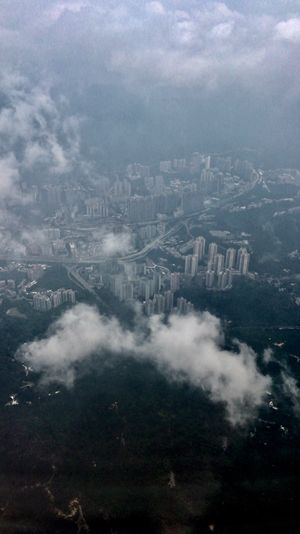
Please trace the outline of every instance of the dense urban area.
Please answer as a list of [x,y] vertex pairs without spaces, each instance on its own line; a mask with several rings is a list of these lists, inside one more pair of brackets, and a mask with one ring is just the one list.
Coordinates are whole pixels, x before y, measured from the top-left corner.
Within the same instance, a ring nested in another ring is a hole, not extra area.
[[[283,509],[290,513],[291,534],[296,521],[294,496],[299,493],[299,467],[293,452],[299,441],[299,396],[300,246],[300,171],[293,169],[264,169],[254,151],[244,150],[239,154],[195,154],[150,165],[134,163],[103,176],[21,183],[19,192],[24,202],[10,205],[10,217],[2,219],[0,238],[0,296],[2,357],[0,430],[5,437],[0,463],[5,474],[0,491],[4,521],[7,515],[18,523],[29,517],[32,526],[46,525],[44,532],[128,532],[171,533],[215,532],[240,534],[240,522],[247,518],[245,533],[264,532],[264,523],[275,530]],[[26,481],[15,484],[9,473],[13,470],[21,480],[25,462],[29,466]],[[247,372],[237,376],[233,370],[237,364]],[[138,350],[147,352],[143,360],[136,355]],[[278,480],[284,489],[285,497],[278,490]]]
[[[189,159],[175,158],[151,166],[133,163],[117,174],[95,177],[88,185],[81,182],[33,185],[22,191],[31,222],[17,231],[5,227],[1,229],[0,259],[7,262],[2,268],[3,279],[0,286],[0,296],[12,299],[26,299],[37,311],[48,311],[65,303],[76,303],[76,291],[72,288],[44,288],[40,282],[45,272],[56,264],[64,265],[72,282],[92,292],[107,289],[118,299],[127,303],[141,302],[145,315],[170,312],[185,313],[191,311],[193,305],[182,296],[178,296],[178,291],[193,284],[211,291],[230,291],[237,280],[243,277],[256,280],[260,277],[251,260],[255,245],[256,236],[240,223],[241,216],[272,208],[274,221],[284,213],[283,207],[296,212],[299,201],[300,174],[299,170],[283,169],[265,171],[255,168],[250,160],[235,159],[229,155],[206,155],[194,152]],[[231,225],[218,224],[219,213],[231,220]],[[291,257],[299,258],[298,249],[289,252]]]
[[0,0],[0,534],[300,534],[300,110],[300,0]]

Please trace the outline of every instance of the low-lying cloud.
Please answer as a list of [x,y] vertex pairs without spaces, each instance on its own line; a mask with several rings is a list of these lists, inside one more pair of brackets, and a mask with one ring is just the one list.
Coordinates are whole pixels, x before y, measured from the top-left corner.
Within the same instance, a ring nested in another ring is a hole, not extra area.
[[207,312],[182,316],[172,315],[165,323],[160,316],[154,316],[144,325],[137,318],[135,328],[131,330],[124,328],[116,318],[108,318],[100,315],[96,309],[87,305],[79,304],[66,312],[53,324],[46,338],[23,344],[18,351],[18,357],[40,374],[42,383],[60,382],[72,387],[78,373],[89,369],[93,355],[99,363],[122,356],[132,357],[138,360],[150,360],[171,380],[185,381],[206,391],[213,401],[224,403],[228,419],[234,424],[242,424],[252,417],[262,402],[271,382],[270,377],[262,375],[256,364],[256,353],[247,345],[236,342],[236,352],[223,349],[223,333],[219,319]]
[[131,251],[133,247],[132,242],[132,235],[128,232],[123,232],[119,234],[112,233],[106,234],[103,240],[103,254],[106,256],[114,256],[118,254],[123,254],[127,253]]
[[120,232],[114,232],[110,230],[105,226],[93,232],[93,238],[101,242],[101,254],[108,257],[126,254],[132,251],[134,247],[133,236],[130,230],[124,229]]
[[22,174],[37,169],[41,172],[47,171],[50,175],[60,175],[70,172],[78,159],[80,139],[79,134],[79,118],[68,114],[66,100],[62,99],[55,102],[52,97],[49,84],[42,82],[38,85],[16,72],[3,72],[0,78],[0,139],[2,154],[6,154],[4,161],[9,171],[5,173],[6,181],[15,179],[15,174],[11,174],[17,170]]
[[6,227],[7,241],[4,234],[0,235],[1,248],[9,249],[17,251],[24,251],[24,244],[16,239],[13,230],[18,230],[18,221],[11,208],[19,205],[30,204],[31,198],[25,182],[35,176],[41,181],[46,176],[48,180],[56,179],[70,172],[76,165],[79,159],[80,147],[79,120],[74,116],[68,114],[66,101],[54,102],[49,87],[45,84],[35,84],[27,78],[12,70],[3,70],[0,77],[0,224]]

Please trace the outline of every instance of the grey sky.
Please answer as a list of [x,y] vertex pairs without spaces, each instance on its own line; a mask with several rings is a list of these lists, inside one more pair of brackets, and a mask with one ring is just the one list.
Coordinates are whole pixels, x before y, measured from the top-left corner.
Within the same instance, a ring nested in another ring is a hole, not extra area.
[[235,76],[239,82],[249,86],[262,83],[260,68],[266,68],[263,78],[264,82],[283,66],[288,69],[287,58],[292,64],[295,58],[295,50],[300,45],[300,25],[299,2],[285,2],[278,0],[270,2],[251,2],[252,8],[245,9],[246,3],[241,1],[222,2],[168,1],[111,1],[107,2],[91,0],[47,1],[29,0],[25,2],[2,2],[0,7],[2,52],[5,48],[7,53],[2,53],[2,61],[21,69],[23,59],[25,68],[30,64],[34,70],[34,61],[50,75],[61,74],[58,66],[69,64],[69,74],[77,66],[77,77],[80,82],[80,72],[86,72],[90,67],[90,77],[85,82],[97,81],[101,83],[104,75],[108,77],[116,75],[128,82],[180,85],[190,84],[213,89]]
[[[300,90],[298,65],[300,54],[300,4],[298,0],[270,0],[261,1],[229,0],[225,2],[186,0],[115,0],[13,1],[2,0],[0,8],[0,62],[2,71],[17,71],[39,84],[45,83],[53,89],[57,88],[91,119],[91,130],[101,139],[104,130],[103,117],[94,125],[94,110],[88,100],[91,87],[108,87],[117,115],[127,115],[129,105],[133,107],[133,124],[128,124],[128,118],[111,117],[104,120],[113,147],[132,135],[133,144],[138,142],[137,127],[151,147],[158,126],[156,116],[162,116],[165,139],[174,126],[169,124],[178,108],[178,137],[171,142],[191,146],[199,142],[209,146],[216,140],[216,149],[225,144],[226,137],[234,146],[238,138],[247,143],[292,150],[293,140],[299,132],[299,106]],[[192,120],[193,115],[199,123],[210,121],[209,132],[198,131]],[[177,102],[168,111],[160,109],[162,96]],[[94,105],[99,108],[108,106],[102,91]],[[211,107],[213,116],[204,111]],[[137,108],[140,104],[142,108],[142,115]],[[165,145],[163,137],[159,145]]]

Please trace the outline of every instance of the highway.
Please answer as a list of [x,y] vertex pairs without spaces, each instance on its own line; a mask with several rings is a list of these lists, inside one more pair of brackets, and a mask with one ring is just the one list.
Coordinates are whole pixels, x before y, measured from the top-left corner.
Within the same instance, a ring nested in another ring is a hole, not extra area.
[[120,261],[128,262],[133,261],[144,258],[148,253],[166,240],[179,230],[183,224],[182,220],[174,225],[169,231],[164,234],[157,237],[151,243],[147,244],[144,248],[139,251],[135,252],[119,258]]
[[[213,209],[221,208],[248,193],[258,184],[262,178],[261,176],[250,184],[240,192],[230,198],[226,198],[219,201],[217,205],[208,207],[191,214],[183,216],[164,234],[157,237],[150,243],[149,243],[142,249],[117,258],[120,262],[130,262],[145,258],[150,251],[157,247],[179,230],[181,226],[186,225],[188,220],[198,215],[207,213]],[[103,256],[84,258],[74,257],[41,256],[19,256],[2,254],[0,257],[0,261],[12,261],[22,263],[60,264],[71,265],[81,265],[100,264],[112,258],[110,256]]]
[[64,265],[68,273],[68,277],[81,288],[86,290],[87,291],[104,307],[108,309],[108,306],[100,297],[95,291],[91,285],[79,274],[75,268],[72,268],[66,265]]
[[[22,263],[39,263],[44,264],[53,263],[69,265],[81,265],[100,264],[112,258],[111,256],[91,257],[87,258],[71,257],[67,257],[63,256],[59,257],[55,256],[27,256],[5,255],[1,254],[0,257],[0,261],[10,261]],[[140,250],[118,258],[119,261],[128,262],[144,258],[151,250],[155,248],[165,240],[178,231],[183,224],[183,222],[181,221],[176,223],[173,227],[164,234],[157,237],[150,243]]]

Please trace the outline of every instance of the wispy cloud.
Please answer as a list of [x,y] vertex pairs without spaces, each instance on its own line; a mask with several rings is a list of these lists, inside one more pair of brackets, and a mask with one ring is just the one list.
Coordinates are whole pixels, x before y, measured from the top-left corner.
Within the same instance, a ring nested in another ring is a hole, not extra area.
[[0,92],[2,96],[3,103],[0,109],[0,139],[2,151],[14,154],[16,164],[19,168],[20,172],[28,170],[33,171],[37,166],[51,174],[63,174],[71,171],[78,155],[80,139],[78,119],[74,116],[70,116],[66,113],[64,101],[54,102],[50,93],[50,88],[46,85],[34,86],[30,80],[13,71],[4,73],[0,79]]
[[97,241],[101,242],[101,254],[105,256],[111,256],[122,255],[128,253],[133,250],[134,246],[132,233],[128,229],[123,229],[119,232],[115,232],[111,231],[108,227],[103,226],[100,230],[93,231],[93,236]]
[[300,43],[300,17],[298,18],[291,18],[285,21],[282,21],[277,24],[275,28],[275,32],[277,39],[282,40],[288,41],[294,43]]

